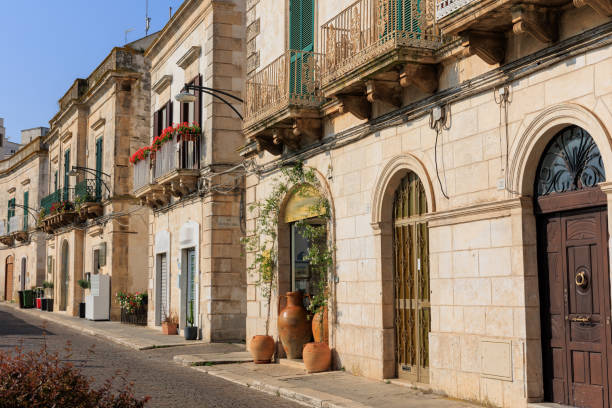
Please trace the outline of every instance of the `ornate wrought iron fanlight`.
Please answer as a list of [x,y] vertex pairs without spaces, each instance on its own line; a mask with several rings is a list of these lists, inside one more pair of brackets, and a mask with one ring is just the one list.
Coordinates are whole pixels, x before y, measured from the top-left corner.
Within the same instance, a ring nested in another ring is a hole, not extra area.
[[545,150],[538,168],[536,186],[537,196],[544,196],[548,194],[579,190],[595,186],[596,184],[605,180],[605,173],[599,149],[588,132],[578,126],[570,126],[559,132],[549,144]]

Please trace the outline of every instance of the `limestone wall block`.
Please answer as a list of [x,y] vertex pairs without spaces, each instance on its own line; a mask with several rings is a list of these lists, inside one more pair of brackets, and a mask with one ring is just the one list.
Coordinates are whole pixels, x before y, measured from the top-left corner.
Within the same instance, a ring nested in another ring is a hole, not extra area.
[[486,336],[505,337],[513,337],[513,309],[509,307],[488,307],[486,311]]

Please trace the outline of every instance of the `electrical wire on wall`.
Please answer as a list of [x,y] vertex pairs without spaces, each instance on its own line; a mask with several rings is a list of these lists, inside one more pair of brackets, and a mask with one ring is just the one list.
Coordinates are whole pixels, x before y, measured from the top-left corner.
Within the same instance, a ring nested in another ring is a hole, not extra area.
[[[508,107],[512,102],[512,96],[509,85],[493,90],[495,103],[499,105],[500,109],[499,119],[499,123],[498,127],[499,131],[500,161],[501,171],[503,175],[504,188],[503,189],[512,194],[520,195],[520,193],[511,189],[508,171],[509,165],[509,134],[508,111]],[[502,128],[504,130],[504,134],[502,137]]]
[[[436,131],[436,136],[434,148],[434,157],[436,174],[440,187],[441,192],[446,199],[449,199],[445,186],[447,186],[446,174],[444,162],[444,152],[443,148],[444,144],[442,130],[449,130],[451,126],[451,118],[450,105],[440,106],[435,107],[430,111],[429,122],[430,128]],[[440,176],[440,172],[438,166],[438,139],[441,139],[441,148],[442,170],[444,181],[444,186]]]

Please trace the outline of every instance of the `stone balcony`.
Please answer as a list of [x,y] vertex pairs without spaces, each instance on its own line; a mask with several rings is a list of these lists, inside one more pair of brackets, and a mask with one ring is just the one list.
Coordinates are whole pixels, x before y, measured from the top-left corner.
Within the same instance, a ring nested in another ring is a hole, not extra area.
[[244,134],[249,140],[257,142],[258,150],[266,150],[275,155],[281,154],[285,149],[296,150],[304,147],[320,139],[322,135],[321,113],[319,108],[325,100],[320,89],[321,55],[313,52],[288,50],[267,66],[247,79],[244,128]]
[[460,35],[464,46],[470,54],[475,54],[489,64],[496,64],[504,62],[506,51],[506,33],[511,32],[515,34],[527,34],[543,43],[551,43],[556,41],[558,37],[558,14],[569,7],[578,7],[589,6],[604,16],[612,16],[612,0],[564,0],[533,0],[528,2],[516,0],[436,0],[436,21],[443,35]]
[[415,86],[427,93],[432,93],[437,89],[436,52],[449,41],[439,35],[435,23],[434,0],[423,0],[419,3],[407,0],[359,0],[322,25],[321,40],[324,57],[321,84],[324,96],[337,98],[340,103],[340,112],[350,112],[362,120],[371,116],[371,102],[380,101],[400,107],[402,88]]
[[8,224],[6,220],[0,220],[0,243],[1,243],[7,246],[12,246],[14,242],[14,238],[10,233]]
[[196,191],[200,166],[200,135],[192,135],[182,136],[174,135],[172,140],[161,145],[160,149],[150,156],[134,164],[134,194],[143,204],[154,208],[168,204],[173,196],[179,198]]
[[99,217],[103,215],[104,211],[101,201],[102,197],[102,182],[98,179],[86,179],[77,183],[74,188],[74,198],[80,220],[82,221]]
[[43,214],[39,227],[46,232],[52,234],[56,229],[73,224],[77,217],[77,212],[74,208],[74,188],[62,188],[41,199],[40,207]]

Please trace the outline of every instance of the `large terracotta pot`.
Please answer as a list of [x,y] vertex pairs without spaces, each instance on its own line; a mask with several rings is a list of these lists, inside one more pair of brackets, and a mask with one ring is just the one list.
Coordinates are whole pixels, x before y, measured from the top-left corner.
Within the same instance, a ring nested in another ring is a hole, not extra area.
[[178,333],[178,327],[177,325],[172,323],[162,322],[162,332],[167,335],[177,335]]
[[326,343],[311,342],[306,344],[303,349],[303,359],[306,370],[310,373],[328,371],[331,366],[331,351],[329,347]]
[[302,295],[300,291],[295,292],[287,292],[287,306],[281,312],[278,318],[278,328],[282,345],[287,355],[287,359],[300,359],[302,356],[303,345],[310,341],[311,335],[311,325],[307,318],[307,314],[302,305]]
[[251,340],[249,344],[249,350],[254,360],[254,364],[261,364],[270,363],[274,353],[275,345],[274,340],[272,336],[260,335],[255,335]]
[[324,343],[329,344],[329,337],[328,322],[327,307],[325,307],[315,314],[312,319],[312,330],[314,341],[318,343]]

